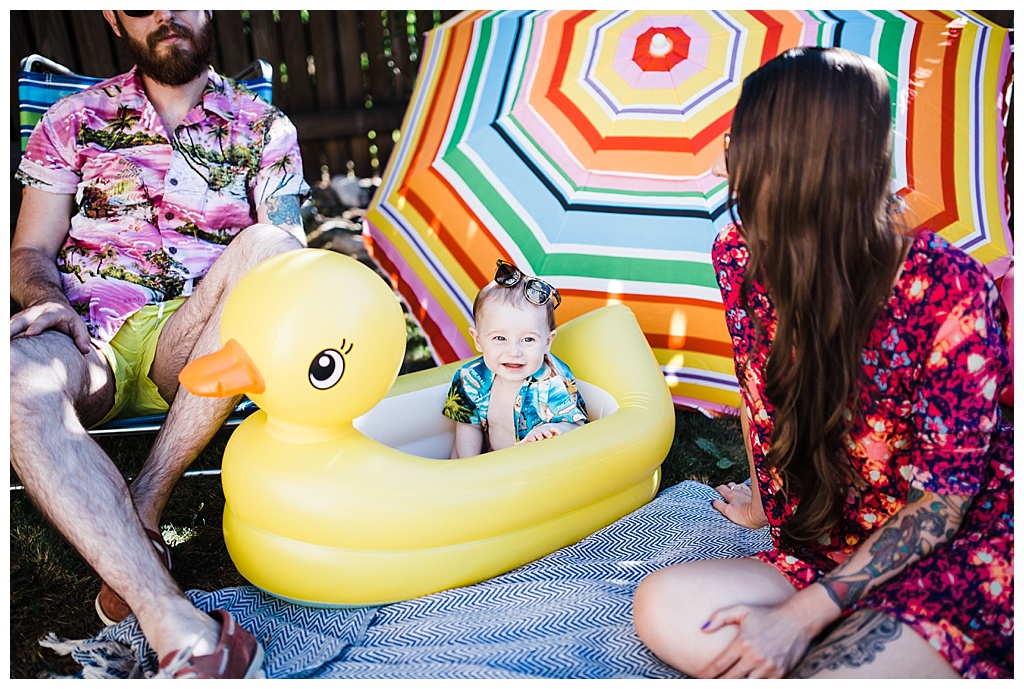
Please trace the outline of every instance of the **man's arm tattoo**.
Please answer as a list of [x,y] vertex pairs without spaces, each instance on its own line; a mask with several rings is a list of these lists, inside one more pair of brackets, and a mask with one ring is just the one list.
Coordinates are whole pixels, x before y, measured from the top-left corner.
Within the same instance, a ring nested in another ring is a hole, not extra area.
[[[970,499],[955,498],[951,501],[950,496],[932,495],[931,501],[917,506],[884,526],[870,549],[871,559],[859,572],[824,577],[820,582],[832,599],[844,611],[861,599],[870,587],[880,582],[879,578],[898,571],[912,562],[931,555],[935,548],[948,540],[956,533],[970,503]],[[912,488],[908,498],[908,505],[913,505],[925,498],[925,492]]]
[[302,227],[300,208],[297,197],[293,195],[271,197],[265,201],[267,216],[273,224],[280,226],[286,226],[290,225]]

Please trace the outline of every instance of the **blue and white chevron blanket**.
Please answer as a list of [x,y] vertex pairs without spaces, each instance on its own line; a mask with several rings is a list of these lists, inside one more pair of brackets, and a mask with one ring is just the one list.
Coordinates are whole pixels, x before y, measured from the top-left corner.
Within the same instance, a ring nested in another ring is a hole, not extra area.
[[[281,601],[250,585],[209,592],[193,590],[187,593],[201,610],[225,609],[262,640],[265,652],[264,672],[268,678],[556,678],[677,678],[683,676],[654,657],[639,640],[632,627],[631,602],[637,584],[649,573],[672,564],[701,559],[746,556],[770,547],[767,530],[751,531],[733,525],[710,506],[717,493],[707,485],[687,480],[660,493],[652,502],[577,543],[488,581],[382,607],[342,610],[309,608]],[[80,677],[143,677],[156,671],[157,660],[132,616],[89,640],[67,642],[51,637],[42,644],[71,655],[83,667]]]

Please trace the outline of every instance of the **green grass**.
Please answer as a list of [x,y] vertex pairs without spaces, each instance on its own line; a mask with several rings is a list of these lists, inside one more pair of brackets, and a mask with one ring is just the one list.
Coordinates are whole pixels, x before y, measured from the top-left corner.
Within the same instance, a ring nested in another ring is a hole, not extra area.
[[[101,581],[68,544],[43,519],[22,490],[10,492],[11,535],[10,632],[11,678],[30,678],[49,674],[70,675],[81,670],[77,663],[37,644],[50,631],[62,638],[81,639],[92,637],[102,628],[92,607]],[[221,531],[221,516],[224,504],[218,476],[184,477],[173,492],[160,526],[173,547],[174,575],[183,590],[195,589],[210,590],[245,584],[228,557]],[[663,466],[662,488],[690,478],[714,485],[745,478],[745,464],[738,420],[729,416],[712,420],[696,412],[677,410],[675,439]],[[140,468],[152,441],[152,435],[104,437],[99,442],[128,477]],[[217,469],[231,430],[221,430],[193,465],[193,469]],[[12,485],[18,478],[12,473]]]

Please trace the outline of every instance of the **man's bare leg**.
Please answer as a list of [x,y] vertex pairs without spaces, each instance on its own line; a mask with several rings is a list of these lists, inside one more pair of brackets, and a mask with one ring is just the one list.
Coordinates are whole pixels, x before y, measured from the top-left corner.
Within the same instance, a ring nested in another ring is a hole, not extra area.
[[131,486],[131,495],[144,525],[156,531],[160,516],[177,481],[219,429],[240,398],[210,398],[196,396],[179,387],[177,376],[186,363],[220,348],[219,322],[225,301],[231,289],[248,270],[264,259],[302,246],[292,235],[272,225],[254,225],[240,233],[225,250],[195,291],[169,319],[161,335],[150,375],[162,395],[171,405],[166,419],[154,443],[144,466]]
[[[109,365],[97,351],[83,356],[67,336],[54,331],[11,340],[11,461],[27,491],[44,514],[101,577],[128,602],[151,646],[161,658],[187,645],[196,644],[196,655],[211,652],[218,628],[210,616],[196,609],[180,590],[146,536],[142,526],[157,530],[159,515],[175,482],[220,426],[234,402],[193,397],[187,392],[173,405],[140,476],[130,491],[117,468],[85,430],[104,416],[112,404],[114,385]],[[151,375],[165,397],[174,400],[177,374],[189,359],[219,348],[218,317],[226,292],[249,267],[269,256],[301,245],[278,229],[265,226],[230,246],[192,297],[169,320],[157,352],[158,361]]]
[[11,339],[11,463],[37,507],[102,578],[132,601],[132,607],[149,642],[161,657],[199,639],[209,628],[217,629],[211,618],[195,609],[182,593],[145,535],[125,482],[117,468],[86,431],[87,426],[100,420],[113,404],[114,377],[105,359],[95,350],[84,356],[67,336],[52,330],[35,336]]

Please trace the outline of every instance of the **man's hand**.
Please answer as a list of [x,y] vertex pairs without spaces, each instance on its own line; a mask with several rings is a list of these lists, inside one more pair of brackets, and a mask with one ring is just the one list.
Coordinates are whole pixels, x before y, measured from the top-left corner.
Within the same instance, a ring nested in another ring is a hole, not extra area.
[[11,246],[10,279],[10,296],[16,303],[28,306],[10,318],[10,337],[31,337],[48,330],[56,330],[67,334],[83,354],[90,352],[90,339],[88,330],[82,318],[74,311],[63,292],[61,280],[56,264],[56,257],[67,235],[74,199],[72,194],[54,194],[28,185],[24,191],[21,209]]
[[84,322],[67,302],[46,302],[28,307],[10,318],[10,339],[20,336],[30,337],[48,330],[57,330],[68,335],[83,354],[89,353],[91,347],[89,332]]

